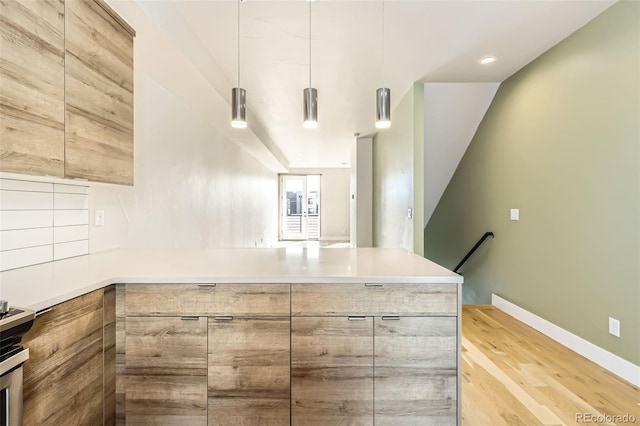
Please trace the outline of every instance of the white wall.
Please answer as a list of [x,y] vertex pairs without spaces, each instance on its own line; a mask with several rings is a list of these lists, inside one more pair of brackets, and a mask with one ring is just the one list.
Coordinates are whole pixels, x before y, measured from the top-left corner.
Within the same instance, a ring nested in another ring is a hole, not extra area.
[[500,83],[424,83],[424,90],[424,221],[423,228],[426,226],[452,177],[458,165],[495,95]]
[[353,246],[358,247],[372,247],[373,243],[373,166],[372,155],[373,138],[370,137],[366,138],[358,138],[354,143],[351,154],[350,185],[351,195],[350,203],[351,207],[350,215],[351,237],[350,239]]
[[392,113],[392,126],[388,129],[380,130],[373,139],[373,247],[402,248],[413,251],[414,239],[413,219],[407,217],[408,209],[414,207],[414,89],[412,86]]
[[350,233],[350,172],[348,168],[314,168],[312,169],[290,169],[291,174],[321,174],[321,180],[320,196],[321,200],[321,233],[320,238],[324,240],[332,240],[349,241]]
[[[92,183],[90,191],[91,226],[90,231],[90,248],[92,252],[123,246],[208,248],[213,247],[250,247],[268,245],[277,239],[277,174],[268,170],[258,161],[226,136],[228,129],[219,129],[211,118],[230,113],[228,108],[221,107],[220,96],[198,70],[134,2],[112,2],[113,7],[138,31],[134,46],[134,150],[134,188]],[[105,227],[93,227],[93,213],[97,209],[105,209]]]

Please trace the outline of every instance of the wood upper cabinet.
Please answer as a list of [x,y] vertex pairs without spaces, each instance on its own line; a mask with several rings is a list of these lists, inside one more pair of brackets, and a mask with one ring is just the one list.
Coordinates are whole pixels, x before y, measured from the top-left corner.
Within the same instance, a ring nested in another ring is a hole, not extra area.
[[66,96],[65,119],[65,177],[84,178],[88,180],[133,185],[133,30],[114,14],[102,0],[66,0],[65,26],[66,42],[66,59],[65,92]]
[[128,317],[125,324],[126,330],[125,405],[126,424],[135,425],[149,425],[176,424],[194,426],[207,424],[207,319],[200,317]]
[[7,0],[0,3],[0,171],[38,175],[64,176],[64,17],[65,13],[63,0]]
[[289,426],[290,419],[290,317],[237,318],[231,319],[209,318],[208,337],[208,424],[224,426]]
[[373,391],[373,317],[363,317],[351,320],[347,317],[293,317],[291,321],[291,368],[292,384],[291,401],[292,425],[373,425],[374,402]]
[[457,318],[449,317],[403,317],[388,319],[383,318],[374,318],[375,390],[375,424],[395,426],[406,425],[456,425],[457,419]]
[[103,327],[110,328],[103,318],[103,290],[99,290],[52,307],[52,312],[45,313],[37,318],[31,330],[24,336],[22,344],[30,350],[30,359],[24,364],[24,425],[103,425],[104,411],[103,382],[104,374],[104,356]]

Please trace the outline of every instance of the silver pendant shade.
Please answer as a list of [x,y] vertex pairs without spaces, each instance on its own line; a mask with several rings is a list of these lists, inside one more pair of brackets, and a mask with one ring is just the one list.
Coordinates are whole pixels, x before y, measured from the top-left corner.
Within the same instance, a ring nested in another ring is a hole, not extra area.
[[318,112],[317,89],[309,87],[304,89],[303,93],[304,115],[303,128],[315,128],[318,126],[317,113]]
[[391,127],[390,100],[390,88],[378,88],[376,91],[376,121],[375,126],[380,129],[387,128]]
[[231,123],[232,127],[237,128],[247,128],[246,115],[246,91],[242,88],[236,87],[232,89],[232,119]]

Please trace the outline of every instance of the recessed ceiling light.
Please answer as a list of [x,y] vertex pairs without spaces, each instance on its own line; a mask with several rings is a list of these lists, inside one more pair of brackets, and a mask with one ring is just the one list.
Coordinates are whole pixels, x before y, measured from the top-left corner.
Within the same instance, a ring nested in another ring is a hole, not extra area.
[[492,56],[487,56],[482,58],[478,61],[478,62],[483,65],[491,64],[492,63],[496,61],[496,57]]

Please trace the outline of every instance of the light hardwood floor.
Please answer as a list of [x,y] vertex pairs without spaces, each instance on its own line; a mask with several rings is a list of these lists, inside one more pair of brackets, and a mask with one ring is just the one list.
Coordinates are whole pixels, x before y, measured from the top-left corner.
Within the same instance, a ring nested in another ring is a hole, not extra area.
[[[535,425],[564,425],[589,424],[607,425],[640,424],[640,389],[621,379],[588,360],[492,306],[468,305],[463,307],[462,322],[462,406],[464,426]],[[602,415],[626,415],[635,416],[635,422],[615,421],[595,422],[594,417]],[[585,413],[580,422],[579,413]],[[587,423],[587,415],[593,416]]]

